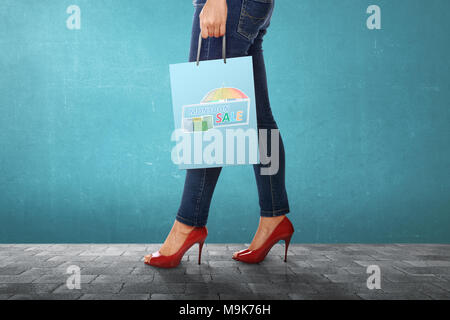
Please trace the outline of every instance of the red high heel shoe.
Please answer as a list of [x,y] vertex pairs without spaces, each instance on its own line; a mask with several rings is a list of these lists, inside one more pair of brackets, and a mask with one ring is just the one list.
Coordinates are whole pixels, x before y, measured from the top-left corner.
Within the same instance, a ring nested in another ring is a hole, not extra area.
[[247,263],[258,263],[264,260],[264,259],[270,250],[278,241],[283,240],[285,241],[285,256],[284,261],[287,262],[287,252],[291,237],[294,232],[293,226],[289,219],[285,216],[284,218],[277,226],[269,237],[259,249],[253,250],[245,249],[238,252],[233,257],[233,259]]
[[168,256],[161,255],[158,251],[153,253],[149,261],[145,261],[146,264],[157,267],[164,268],[172,268],[178,266],[183,256],[188,249],[192,247],[195,243],[199,243],[199,249],[198,264],[201,264],[201,254],[203,245],[207,236],[208,232],[206,227],[196,227],[191,231],[183,244],[179,250],[175,254]]

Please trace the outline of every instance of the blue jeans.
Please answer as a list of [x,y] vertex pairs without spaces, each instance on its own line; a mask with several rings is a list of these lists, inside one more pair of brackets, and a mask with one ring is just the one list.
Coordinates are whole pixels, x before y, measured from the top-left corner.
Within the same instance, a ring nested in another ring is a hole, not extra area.
[[[274,0],[227,0],[228,8],[228,15],[226,28],[227,46],[227,58],[246,56],[252,56],[253,62],[257,120],[258,129],[279,129],[273,117],[269,100],[264,59],[262,47],[263,38],[267,31],[274,6]],[[206,225],[212,196],[222,168],[193,169],[187,170],[185,184],[181,204],[176,217],[178,221],[191,226],[200,227]],[[279,168],[277,173],[273,175],[260,175],[260,168],[264,165],[258,164],[253,166],[257,184],[260,208],[260,215],[264,217],[271,217],[283,215],[289,212],[288,200],[285,187],[285,155],[283,143],[280,134],[279,149]],[[189,61],[193,63],[196,59],[200,29],[199,22],[199,14],[207,0],[194,0],[195,11],[193,21],[191,44]],[[222,55],[222,38],[209,38],[203,41],[199,60],[221,59]],[[270,145],[270,132],[268,132],[268,148]]]

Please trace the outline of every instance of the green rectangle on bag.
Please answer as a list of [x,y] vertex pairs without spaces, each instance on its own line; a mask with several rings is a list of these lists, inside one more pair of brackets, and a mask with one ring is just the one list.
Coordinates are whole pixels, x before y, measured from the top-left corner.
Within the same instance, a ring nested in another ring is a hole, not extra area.
[[202,119],[200,118],[193,118],[192,121],[193,119],[193,124],[194,132],[197,131],[202,131]]

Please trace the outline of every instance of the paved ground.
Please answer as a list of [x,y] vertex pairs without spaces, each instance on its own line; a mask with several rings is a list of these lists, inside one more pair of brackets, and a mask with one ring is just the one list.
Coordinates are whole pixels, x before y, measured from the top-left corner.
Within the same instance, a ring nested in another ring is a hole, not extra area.
[[[143,264],[143,256],[158,249],[160,245],[120,244],[115,245],[85,244],[0,245],[0,299],[194,299],[450,299],[450,245],[429,245],[425,244],[365,245],[354,244],[338,245],[290,245],[287,264],[282,261],[284,246],[278,243],[269,254],[264,262],[258,265],[247,265],[231,259],[232,252],[244,248],[244,244],[205,244],[202,265],[197,265],[197,245],[187,252],[180,267],[171,270],[157,269]],[[67,268],[72,265],[80,266],[81,273],[81,289],[68,290],[66,283]],[[367,283],[367,265],[379,265],[381,272],[381,289],[368,290]]]

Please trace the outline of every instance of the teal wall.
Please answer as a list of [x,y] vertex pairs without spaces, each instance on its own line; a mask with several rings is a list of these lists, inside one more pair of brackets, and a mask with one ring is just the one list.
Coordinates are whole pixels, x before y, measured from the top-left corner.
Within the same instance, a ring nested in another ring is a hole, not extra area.
[[[161,242],[169,230],[178,207],[184,182],[184,173],[171,163],[170,155],[173,124],[169,79],[169,64],[187,61],[193,10],[191,0],[43,0],[39,1],[1,0],[0,5],[0,242]],[[270,29],[264,44],[272,106],[285,141],[287,156],[287,185],[296,232],[293,241],[302,243],[317,242],[450,242],[450,107],[450,46],[448,37],[450,4],[449,0],[341,0],[278,0]],[[210,242],[250,242],[258,221],[258,199],[251,167],[224,168],[214,196],[209,220]],[[381,7],[382,30],[368,30],[366,9],[371,3]],[[67,8],[71,3],[81,7],[81,30],[66,29]]]

